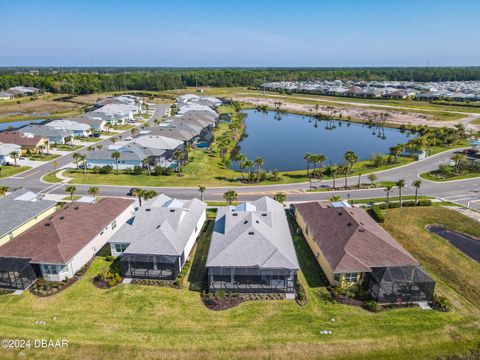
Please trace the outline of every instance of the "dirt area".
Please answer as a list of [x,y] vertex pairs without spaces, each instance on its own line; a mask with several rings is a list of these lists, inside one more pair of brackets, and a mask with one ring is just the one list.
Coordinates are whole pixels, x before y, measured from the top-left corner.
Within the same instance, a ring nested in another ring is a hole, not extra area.
[[[396,125],[424,125],[432,127],[452,127],[460,121],[442,121],[434,120],[433,116],[425,114],[406,111],[396,111],[384,109],[380,110],[357,107],[351,106],[343,108],[337,107],[319,106],[318,113],[343,119],[351,119],[363,121],[373,120],[381,114],[387,113],[386,123]],[[269,98],[264,98],[245,96],[233,96],[234,100],[240,101],[252,104],[256,106],[261,105],[265,105],[269,107],[275,108],[278,100]],[[289,111],[314,114],[316,112],[315,105],[290,102],[286,102],[282,101],[281,109]],[[470,118],[463,120],[470,122]]]

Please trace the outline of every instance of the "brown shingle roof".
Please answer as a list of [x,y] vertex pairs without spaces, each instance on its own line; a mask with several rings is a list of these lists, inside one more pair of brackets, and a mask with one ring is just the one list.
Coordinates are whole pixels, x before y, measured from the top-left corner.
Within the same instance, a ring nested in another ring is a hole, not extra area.
[[63,209],[57,211],[53,215],[37,224],[25,232],[0,247],[0,256],[26,258],[31,259],[32,263],[66,264],[72,258],[129,206],[134,202],[132,200],[113,198],[107,198],[95,203],[75,203],[66,205]]
[[5,131],[0,133],[0,142],[5,143],[9,143],[16,144],[22,146],[35,146],[47,140],[40,136],[36,135],[28,136],[21,132],[15,131]]
[[317,202],[295,204],[296,211],[298,211],[308,228],[309,232],[327,260],[333,272],[367,272],[376,267],[399,266],[411,266],[418,265],[417,261],[394,239],[363,210],[358,208],[326,208]]

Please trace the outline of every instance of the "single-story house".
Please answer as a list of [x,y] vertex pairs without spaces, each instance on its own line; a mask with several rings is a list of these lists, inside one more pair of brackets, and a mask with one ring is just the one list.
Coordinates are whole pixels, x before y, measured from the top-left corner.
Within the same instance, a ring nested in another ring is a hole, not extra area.
[[101,132],[106,130],[106,127],[107,121],[101,117],[92,117],[86,115],[86,114],[84,115],[80,115],[76,117],[71,118],[70,120],[75,122],[78,123],[88,125],[92,131],[94,131]]
[[334,207],[327,203],[317,202],[294,204],[295,215],[298,225],[317,260],[331,285],[345,287],[355,284],[363,284],[373,299],[383,303],[402,301],[427,301],[432,299],[435,283],[420,267],[417,260],[394,239],[362,209],[347,207]]
[[229,292],[266,293],[277,293],[294,294],[299,266],[291,236],[285,212],[282,204],[268,197],[263,197],[255,201],[242,203],[236,207],[232,206],[220,207],[217,212],[213,234],[206,263],[208,274],[208,285],[210,291],[224,290]]
[[11,165],[15,163],[11,156],[12,153],[16,153],[20,156],[22,152],[21,146],[16,144],[2,143],[0,141],[0,165]]
[[47,139],[46,137],[32,134],[25,134],[19,131],[2,131],[0,134],[0,142],[5,143],[11,144],[15,144],[21,146],[22,151],[25,152],[27,151],[36,152],[38,151],[40,146],[45,146]]
[[70,120],[58,119],[60,120],[54,120],[47,123],[44,125],[52,127],[56,129],[61,129],[73,132],[73,137],[88,137],[91,133],[91,129],[90,125],[84,123],[80,123]]
[[126,199],[114,198],[105,198],[96,203],[72,203],[57,211],[0,247],[0,287],[19,289],[27,289],[39,276],[49,281],[62,281],[72,277],[107,243],[110,238],[134,213],[134,201]]
[[0,100],[9,100],[13,98],[14,96],[10,93],[4,91],[0,91]]
[[28,125],[17,130],[21,133],[41,136],[47,138],[50,144],[64,144],[68,142],[73,136],[73,131],[64,129],[55,128],[50,126],[42,125]]
[[121,227],[117,233],[109,240],[112,256],[120,256],[120,260],[123,276],[129,278],[142,278],[162,280],[175,280],[178,276],[188,258],[206,219],[206,203],[196,199],[182,201],[162,194],[137,209],[134,218]]
[[33,87],[20,86],[16,86],[10,88],[6,90],[6,92],[10,93],[16,97],[23,96],[30,96],[40,92],[40,89]]
[[168,137],[174,139],[183,141],[184,145],[186,146],[191,143],[193,143],[194,139],[197,135],[190,129],[182,128],[178,128],[171,126],[157,126],[155,127],[150,127],[145,130],[145,133],[149,135],[158,135]]
[[21,188],[10,193],[0,199],[0,212],[2,215],[0,218],[0,245],[2,245],[54,212],[55,208],[56,202],[42,199],[38,194],[32,192],[25,188]]

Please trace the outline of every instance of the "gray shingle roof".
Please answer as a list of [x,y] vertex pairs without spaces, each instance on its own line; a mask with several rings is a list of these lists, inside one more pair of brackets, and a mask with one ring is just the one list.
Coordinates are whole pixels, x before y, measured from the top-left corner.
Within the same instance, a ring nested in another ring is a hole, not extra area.
[[197,225],[206,208],[206,204],[198,199],[183,201],[171,198],[162,194],[157,197],[147,202],[141,207],[137,211],[133,220],[128,222],[118,230],[118,232],[108,241],[112,243],[126,243],[130,244],[124,253],[127,254],[141,254],[175,256],[180,256]]
[[298,263],[283,205],[268,197],[263,197],[253,202],[240,204],[236,207],[231,206],[218,208],[214,230],[206,263],[206,267],[250,267],[299,269]]
[[64,138],[73,135],[73,132],[69,130],[62,129],[58,129],[50,126],[38,125],[28,125],[17,130],[20,132],[25,133],[29,133],[42,136],[49,137],[53,136],[54,137],[60,137]]
[[54,207],[56,203],[53,201],[38,199],[38,195],[24,188],[22,188],[7,195],[0,199],[0,236],[4,236],[12,231],[50,208]]

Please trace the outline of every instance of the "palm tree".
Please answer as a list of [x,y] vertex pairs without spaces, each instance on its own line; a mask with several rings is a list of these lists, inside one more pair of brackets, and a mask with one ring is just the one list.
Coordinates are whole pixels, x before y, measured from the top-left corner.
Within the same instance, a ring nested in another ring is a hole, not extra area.
[[206,187],[202,185],[199,185],[198,190],[200,193],[200,200],[203,201],[204,199],[204,192],[206,191]]
[[260,180],[261,174],[261,168],[264,163],[264,161],[261,157],[257,157],[254,161],[254,163],[257,167],[257,184]]
[[377,175],[373,173],[371,174],[370,174],[367,176],[372,185],[375,185],[375,183],[377,179]]
[[17,160],[19,156],[18,152],[14,151],[12,151],[9,155],[14,161],[14,166],[17,166]]
[[102,148],[104,146],[102,144],[98,144],[97,146],[96,144],[96,148],[99,152]]
[[306,153],[304,156],[304,160],[308,161],[307,162],[307,177],[309,174],[309,169],[312,157],[312,154],[310,153]]
[[387,206],[389,206],[390,202],[390,194],[393,187],[393,184],[388,184],[385,186],[385,190],[387,194]]
[[132,195],[138,198],[139,201],[139,205],[141,208],[142,204],[142,199],[144,192],[145,191],[139,188],[135,188],[131,190],[131,195]]
[[358,183],[357,187],[360,188],[361,184],[361,179],[362,173],[359,173],[358,176]]
[[65,188],[65,191],[70,194],[71,203],[72,201],[73,203],[73,198],[74,194],[76,191],[77,190],[76,186],[72,185],[70,185]]
[[413,181],[412,185],[415,187],[415,205],[417,205],[418,199],[418,191],[421,186],[422,182],[420,179],[416,179],[418,180]]
[[282,205],[285,203],[286,199],[286,194],[282,192],[279,192],[275,194],[273,198],[276,201],[282,203]]
[[47,140],[46,139],[44,143],[47,154],[48,156],[49,154],[49,141]]
[[76,162],[76,169],[79,170],[79,165],[80,159],[82,155],[79,153],[75,153],[72,155],[72,159],[73,157],[75,164]]
[[466,159],[466,155],[461,153],[455,153],[451,158],[455,163],[455,173],[458,174],[459,172],[461,163]]
[[405,186],[405,179],[399,179],[396,184],[398,188],[399,192],[399,197],[400,207],[402,207],[402,190]]
[[144,200],[147,201],[147,200],[155,198],[158,194],[155,190],[146,190],[148,191],[143,191],[142,195]]
[[182,151],[178,150],[177,149],[174,153],[173,158],[176,162],[176,165],[178,173],[181,174],[181,163],[183,156],[183,155]]
[[92,146],[89,146],[85,149],[90,152],[95,150],[95,147],[91,145]]
[[121,156],[120,152],[116,151],[115,151],[111,153],[111,158],[115,160],[116,164],[116,173],[118,176],[119,172],[119,160]]
[[247,181],[250,182],[251,180],[251,169],[253,168],[254,164],[252,160],[246,159],[244,163],[245,166],[248,170],[248,174]]
[[132,138],[136,136],[135,135],[138,131],[138,129],[137,128],[133,128],[130,130]]
[[147,174],[150,175],[151,175],[151,171],[150,167],[151,163],[150,158],[146,158],[142,160],[142,162],[146,168],[147,170]]
[[89,189],[87,191],[90,196],[95,197],[97,196],[99,192],[99,188],[98,187],[92,186],[93,187],[89,187]]
[[241,172],[242,179],[244,179],[243,170],[245,169],[244,164],[245,160],[247,160],[246,156],[244,154],[240,153],[236,154],[234,161],[235,160],[239,165]]
[[118,138],[114,137],[111,137],[110,140],[111,141],[113,145],[118,141]]
[[347,178],[350,172],[349,167],[348,165],[344,164],[340,166],[339,165],[338,171],[342,174],[344,174],[345,184],[345,188],[349,187],[348,186],[348,182]]
[[233,201],[237,201],[238,195],[234,190],[230,190],[226,192],[225,192],[223,196],[226,201],[227,201],[229,205],[231,205]]
[[344,156],[344,160],[347,165],[348,163],[349,168],[349,172],[351,172],[352,169],[354,164],[358,161],[358,157],[355,152],[349,150],[345,152]]
[[9,188],[8,186],[0,186],[0,197],[6,196],[5,195]]
[[84,154],[80,154],[79,161],[84,163],[83,164],[84,174],[88,173],[87,172],[87,156]]
[[342,200],[341,196],[337,195],[335,195],[329,198],[330,203],[331,202],[335,202],[342,201]]
[[332,177],[333,183],[333,189],[337,188],[336,187],[336,175],[338,174],[339,168],[335,165],[329,165],[325,170],[325,172],[324,172],[326,176]]

